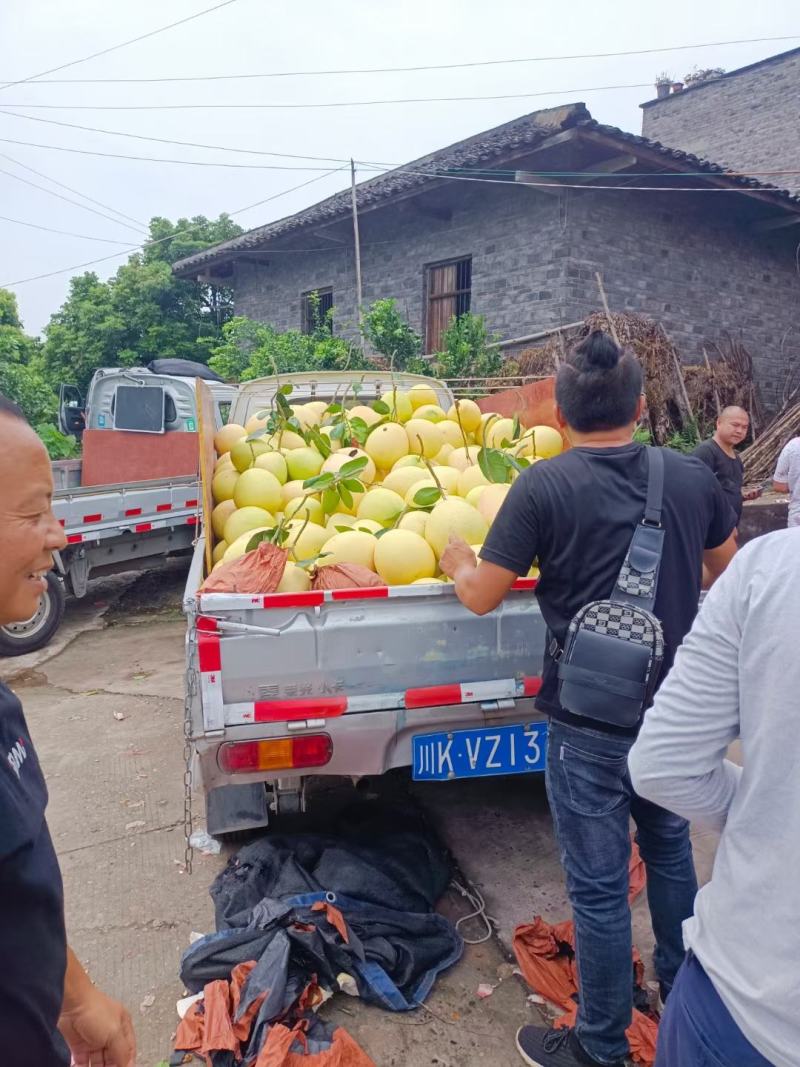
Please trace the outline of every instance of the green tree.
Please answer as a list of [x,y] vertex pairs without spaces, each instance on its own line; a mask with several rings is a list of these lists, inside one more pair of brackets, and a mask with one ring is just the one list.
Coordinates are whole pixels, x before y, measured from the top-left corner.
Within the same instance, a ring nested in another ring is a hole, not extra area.
[[211,348],[220,340],[222,327],[233,311],[231,290],[174,277],[170,264],[205,247],[236,236],[242,229],[223,214],[217,221],[198,216],[173,222],[155,217],[150,224],[150,243],[133,255],[106,283],[90,272],[72,278],[68,298],[44,330],[43,365],[52,384],[67,381],[85,389],[97,367],[143,365],[153,359],[172,357],[206,362]]
[[444,350],[435,356],[439,376],[449,379],[493,377],[500,372],[502,361],[500,349],[489,347],[492,342],[482,316],[468,313],[452,318],[443,336]]
[[422,339],[403,318],[397,309],[396,299],[381,299],[372,303],[364,317],[362,327],[365,336],[376,351],[388,359],[395,370],[424,374],[431,374],[431,367],[422,357]]

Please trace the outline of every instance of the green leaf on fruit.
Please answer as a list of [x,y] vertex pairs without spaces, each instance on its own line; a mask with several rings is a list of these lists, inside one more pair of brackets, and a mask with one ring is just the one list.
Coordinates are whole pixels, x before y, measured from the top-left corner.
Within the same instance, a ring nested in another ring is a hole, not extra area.
[[301,560],[295,562],[295,565],[304,569],[317,563],[321,559],[331,554],[327,552],[322,552],[308,558]]
[[313,445],[323,458],[326,459],[330,456],[331,452],[330,444],[322,433],[315,427],[311,427],[306,436],[307,443]]
[[322,496],[323,513],[327,514],[334,514],[339,503],[339,492],[334,488],[328,488],[323,491]]
[[321,491],[329,488],[334,485],[335,475],[329,471],[324,473],[311,477],[303,482],[303,489],[313,492]]
[[273,539],[277,532],[277,527],[272,529],[259,531],[253,535],[253,537],[247,542],[246,552],[254,551],[263,541],[274,543]]
[[482,447],[478,454],[478,463],[482,473],[489,482],[501,484],[507,482],[509,469],[508,457],[497,449]]
[[353,478],[346,478],[341,481],[341,485],[347,489],[352,493],[362,493],[366,490],[363,484],[360,480]]
[[342,479],[347,479],[361,472],[367,465],[369,461],[369,457],[365,456],[357,456],[357,457],[343,464],[338,473]]
[[512,427],[512,439],[516,440],[519,438],[521,430],[521,425],[520,420],[518,415],[514,417]]
[[279,393],[281,395],[286,396],[290,395],[293,391],[293,386],[289,383],[280,386]]
[[348,508],[352,508],[353,504],[353,496],[349,489],[342,482],[338,487],[338,494],[343,504]]
[[429,507],[438,502],[442,497],[442,492],[437,486],[428,486],[421,489],[415,493],[413,498],[415,505],[422,508]]
[[390,407],[385,402],[377,399],[372,405],[372,409],[377,413],[381,415],[389,415],[391,411]]
[[346,436],[348,429],[347,421],[341,420],[332,427],[331,436],[333,439],[341,441]]
[[335,525],[335,530],[340,533],[350,532],[353,528],[351,526],[341,525]]
[[343,410],[342,405],[335,403],[330,403],[325,411],[329,414],[340,414]]

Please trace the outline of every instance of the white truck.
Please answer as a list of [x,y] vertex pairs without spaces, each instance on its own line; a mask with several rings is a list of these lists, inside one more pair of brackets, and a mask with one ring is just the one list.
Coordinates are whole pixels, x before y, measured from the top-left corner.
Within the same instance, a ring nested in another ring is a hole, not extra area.
[[[498,610],[479,618],[460,605],[450,584],[317,591],[264,595],[198,593],[204,577],[204,543],[196,546],[183,601],[187,622],[186,753],[205,790],[208,831],[217,835],[269,824],[270,812],[303,811],[308,776],[333,775],[357,779],[408,766],[416,780],[440,780],[543,770],[546,747],[546,724],[532,704],[539,685],[546,628],[534,595],[535,579],[520,579]],[[360,403],[369,403],[393,387],[389,373],[326,373],[261,379],[241,386],[230,420],[243,425],[249,417],[269,406],[279,385],[292,384],[292,402],[340,400],[356,384]],[[401,390],[422,381],[434,387],[445,409],[453,402],[449,389],[440,381],[402,374],[393,378]]]
[[[60,421],[62,430],[83,437],[83,459],[54,461],[54,512],[65,531],[68,546],[56,555],[54,569],[48,574],[48,585],[35,615],[25,622],[0,628],[0,655],[17,656],[41,648],[53,637],[63,619],[67,589],[77,598],[85,596],[90,577],[151,567],[169,555],[191,551],[199,532],[201,515],[198,468],[197,419],[194,377],[155,373],[145,368],[123,369],[101,369],[94,374],[85,403],[75,387],[62,387]],[[220,382],[207,381],[215,402],[216,427],[224,424],[238,389]]]

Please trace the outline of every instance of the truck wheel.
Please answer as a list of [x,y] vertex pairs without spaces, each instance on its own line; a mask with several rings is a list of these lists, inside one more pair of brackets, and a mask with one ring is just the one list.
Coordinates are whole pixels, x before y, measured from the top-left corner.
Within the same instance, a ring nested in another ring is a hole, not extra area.
[[60,626],[64,614],[66,596],[63,581],[51,570],[47,575],[47,588],[42,595],[39,606],[35,614],[25,622],[0,627],[0,656],[18,656],[38,650],[47,644]]

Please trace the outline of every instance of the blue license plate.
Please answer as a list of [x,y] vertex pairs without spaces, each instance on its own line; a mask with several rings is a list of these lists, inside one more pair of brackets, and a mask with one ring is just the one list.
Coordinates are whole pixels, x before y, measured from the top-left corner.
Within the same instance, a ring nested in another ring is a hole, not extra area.
[[412,737],[412,776],[415,781],[444,781],[452,779],[536,772],[544,769],[546,756],[547,724],[543,722],[528,723],[419,735]]

